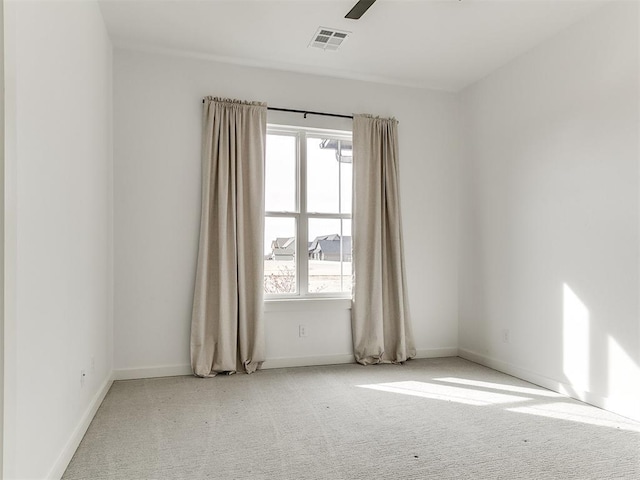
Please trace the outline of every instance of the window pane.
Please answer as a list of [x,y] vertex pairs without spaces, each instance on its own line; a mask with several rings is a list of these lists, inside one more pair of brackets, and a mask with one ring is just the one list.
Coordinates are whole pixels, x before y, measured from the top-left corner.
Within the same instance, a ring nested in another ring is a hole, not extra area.
[[341,173],[340,178],[341,200],[341,213],[345,213],[352,214],[352,163],[340,163],[340,167]]
[[265,188],[265,211],[290,212],[296,211],[296,138],[291,136],[268,134],[266,139]]
[[307,211],[311,212],[332,213],[340,213],[340,196],[339,173],[340,166],[336,154],[337,141],[317,138],[307,138]]
[[310,218],[308,223],[309,237],[308,247],[309,267],[308,289],[310,293],[324,293],[351,292],[352,275],[351,252],[351,220]]
[[264,260],[264,290],[266,294],[291,294],[296,292],[296,223],[295,218],[265,217]]

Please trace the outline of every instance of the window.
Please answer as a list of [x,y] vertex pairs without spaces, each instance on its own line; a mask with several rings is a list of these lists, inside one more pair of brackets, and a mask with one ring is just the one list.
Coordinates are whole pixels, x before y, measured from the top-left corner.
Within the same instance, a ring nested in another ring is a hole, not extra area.
[[266,298],[327,297],[350,297],[352,283],[351,211],[352,203],[352,140],[350,132],[344,132],[269,126],[267,131],[265,177],[265,194],[264,285]]

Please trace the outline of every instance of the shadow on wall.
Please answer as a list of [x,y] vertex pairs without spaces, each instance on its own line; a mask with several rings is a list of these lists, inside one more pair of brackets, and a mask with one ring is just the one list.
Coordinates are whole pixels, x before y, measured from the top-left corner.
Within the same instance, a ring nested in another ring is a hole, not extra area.
[[[564,384],[572,386],[572,390],[564,392],[574,397],[589,401],[586,397],[594,389],[593,380],[604,373],[606,380],[606,395],[617,399],[626,398],[620,406],[624,410],[637,410],[636,402],[640,396],[640,366],[614,336],[612,332],[592,331],[596,328],[590,309],[568,284],[563,283],[563,334],[562,347]],[[596,352],[600,352],[600,356],[596,358]]]
[[565,282],[563,288],[563,340],[562,344],[563,350],[563,371],[568,383],[577,389],[586,392],[590,392],[590,312],[583,302]]

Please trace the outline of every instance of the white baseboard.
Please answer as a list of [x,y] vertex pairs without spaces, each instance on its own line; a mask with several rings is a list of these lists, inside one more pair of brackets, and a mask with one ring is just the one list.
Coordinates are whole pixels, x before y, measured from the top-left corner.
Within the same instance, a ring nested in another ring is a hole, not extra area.
[[[267,359],[263,364],[263,369],[312,366],[343,364],[348,364],[355,363],[355,357],[351,354],[340,354],[336,355],[324,355],[300,357],[293,357],[275,358]],[[456,347],[440,348],[421,350],[417,350],[416,358],[432,358],[457,356],[458,352]]]
[[458,354],[458,347],[445,347],[443,348],[421,349],[417,350],[415,359],[428,358],[456,357]]
[[93,398],[90,403],[56,461],[45,478],[55,480],[61,479],[72,458],[78,447],[97,411],[109,390],[113,382],[111,374],[103,383]]
[[191,365],[187,364],[181,365],[158,366],[154,367],[130,368],[114,370],[113,376],[114,380],[123,380],[140,379],[175,376],[192,375],[193,373]]
[[[299,357],[267,358],[263,364],[262,369],[268,369],[294,367],[313,366],[355,363],[355,357],[351,354],[337,354],[333,355],[322,355]],[[113,380],[121,380],[140,379],[175,376],[192,375],[192,371],[191,366],[187,364],[177,365],[120,369],[114,371],[113,376]],[[458,356],[458,349],[454,347],[436,348],[432,349],[418,350],[415,358],[432,358]]]
[[573,386],[519,367],[467,349],[459,349],[459,355],[460,357],[521,379],[559,393],[628,418],[638,421],[640,421],[640,399],[629,399],[623,400],[610,397],[605,397],[586,391],[576,388]]
[[268,369],[294,367],[313,366],[355,363],[355,357],[350,354],[340,354],[338,355],[323,355],[303,357],[288,357],[267,359],[263,364],[262,369]]

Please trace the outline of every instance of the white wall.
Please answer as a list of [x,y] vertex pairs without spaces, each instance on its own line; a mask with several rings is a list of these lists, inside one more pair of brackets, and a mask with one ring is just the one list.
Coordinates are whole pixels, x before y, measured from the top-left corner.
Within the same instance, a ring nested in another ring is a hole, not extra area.
[[462,92],[462,114],[467,122],[467,146],[461,168],[460,345],[464,356],[640,419],[639,226],[639,129],[638,6],[637,1],[607,6]]
[[0,472],[3,471],[4,410],[4,351],[5,335],[4,320],[5,314],[4,309],[4,249],[5,245],[4,236],[4,220],[5,216],[4,211],[5,204],[4,199],[5,188],[4,187],[4,172],[5,144],[4,139],[5,135],[4,131],[5,103],[4,99],[5,95],[4,68],[4,3],[0,1],[0,113],[0,270],[3,274],[0,278]]
[[[456,227],[457,205],[456,182],[457,171],[456,104],[454,95],[339,79],[220,64],[201,59],[116,49],[114,62],[115,190],[115,364],[119,378],[171,372],[188,372],[190,320],[200,212],[200,154],[202,97],[208,95],[265,101],[272,106],[342,113],[363,112],[399,118],[403,220],[405,229],[409,295],[417,346],[423,355],[457,352],[457,264]],[[348,361],[352,353],[348,310],[339,307],[319,312],[268,310],[266,318],[267,364],[274,365]],[[350,122],[313,116],[306,121],[299,115],[271,114],[268,121],[341,129],[350,127]],[[298,324],[306,323],[309,337],[298,339]]]
[[[111,105],[112,49],[96,2],[35,2],[9,1],[5,3],[6,60],[6,220],[5,315],[6,319],[4,478],[60,478],[110,382],[112,362],[111,284],[112,280],[111,199]],[[81,387],[81,369],[86,370],[85,386]]]

